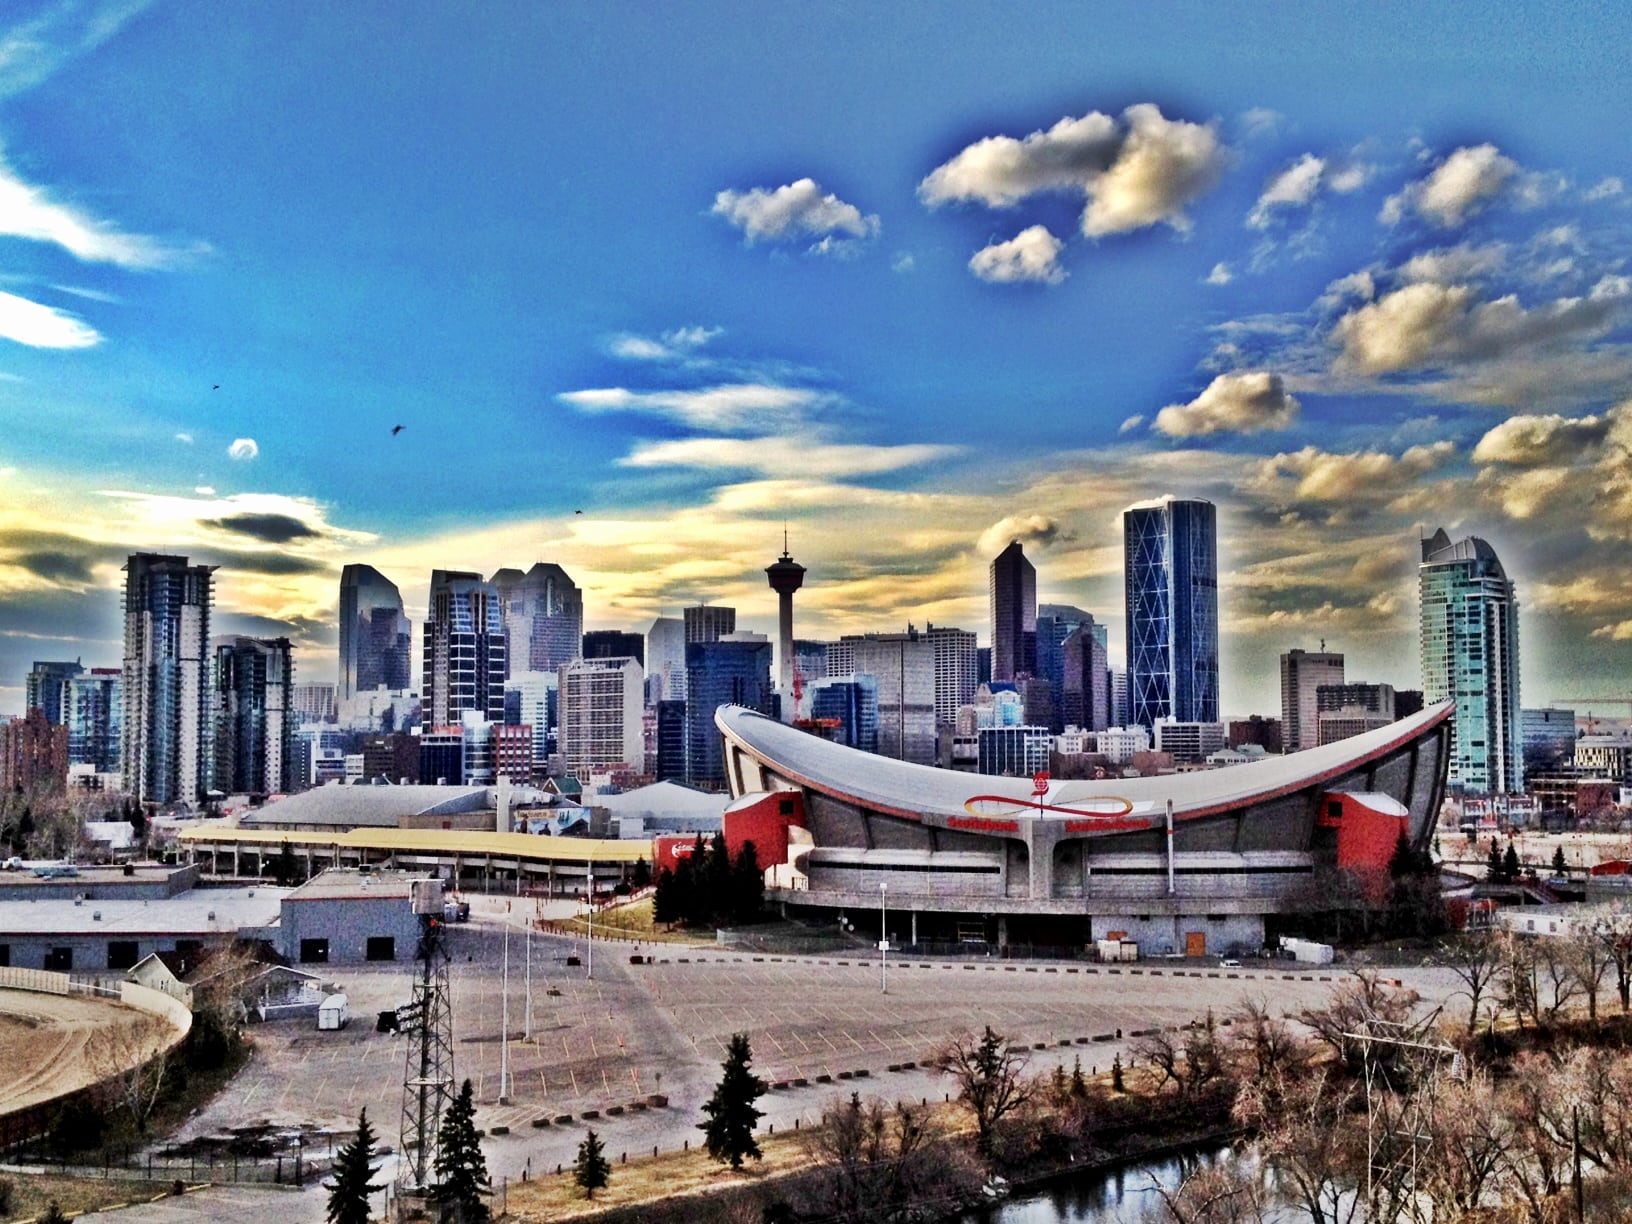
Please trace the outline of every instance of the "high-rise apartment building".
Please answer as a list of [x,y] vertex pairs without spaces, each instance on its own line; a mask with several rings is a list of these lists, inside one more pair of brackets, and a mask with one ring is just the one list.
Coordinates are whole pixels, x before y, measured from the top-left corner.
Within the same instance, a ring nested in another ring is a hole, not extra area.
[[126,790],[144,802],[198,804],[207,786],[209,751],[209,629],[214,566],[188,564],[187,557],[144,553],[130,555],[125,568],[123,694],[121,769]]
[[951,726],[955,724],[959,707],[970,703],[978,683],[978,655],[977,640],[975,632],[946,626],[936,626],[931,623],[926,626],[925,636],[931,644],[934,663],[934,700],[937,726]]
[[771,673],[773,654],[771,643],[760,634],[733,634],[718,640],[687,642],[686,777],[689,784],[705,789],[721,790],[726,786],[722,737],[713,720],[719,705],[740,705],[774,717],[779,713]]
[[505,676],[522,671],[554,671],[581,655],[583,631],[583,604],[580,589],[558,564],[537,562],[524,574],[514,567],[497,570],[489,585],[497,598],[499,614],[509,644]]
[[549,755],[555,751],[557,740],[557,713],[559,690],[559,672],[515,672],[505,683],[505,723],[513,725],[526,725],[532,728],[533,744],[532,770],[536,777],[547,773]]
[[654,777],[656,781],[684,781],[686,777],[686,701],[679,699],[664,699],[655,703],[655,762]]
[[48,720],[43,709],[35,705],[23,717],[12,719],[0,726],[0,790],[6,793],[61,792],[65,786],[68,766],[67,729]]
[[491,722],[504,721],[504,684],[508,674],[506,635],[497,592],[476,573],[436,570],[432,573],[427,617],[424,626],[422,699],[426,726],[437,729],[459,725],[466,711],[475,711]]
[[78,660],[71,662],[34,662],[25,679],[25,710],[38,708],[44,712],[49,723],[60,725],[65,722],[63,685],[85,671]]
[[371,565],[351,564],[343,567],[339,592],[339,643],[338,698],[343,701],[379,688],[398,692],[411,687],[411,623],[407,617],[398,588]]
[[686,644],[717,641],[736,630],[736,610],[731,607],[701,604],[683,609],[684,639]]
[[1036,647],[1037,617],[1035,569],[1025,557],[1020,541],[1013,541],[992,561],[989,572],[989,591],[992,643],[991,679],[995,681],[1014,681],[1019,674],[1036,674]]
[[291,708],[296,716],[297,723],[316,722],[335,722],[337,715],[337,685],[325,682],[296,684],[292,686],[290,697]]
[[685,622],[680,618],[657,617],[646,633],[645,661],[651,702],[685,700],[685,651],[686,637]]
[[264,639],[236,636],[216,639],[213,645],[212,699],[213,711],[213,787],[226,794],[267,794],[289,792],[293,782],[295,720],[290,701],[294,670],[291,645],[287,638]]
[[561,667],[558,706],[560,751],[566,771],[585,781],[592,772],[624,769],[639,773],[644,771],[645,749],[641,714],[644,708],[644,670],[634,657],[575,660]]
[[1212,502],[1167,497],[1128,508],[1123,514],[1129,719],[1151,729],[1157,717],[1171,717],[1183,722],[1217,722],[1219,715],[1219,671],[1216,512]]
[[1317,746],[1319,742],[1319,708],[1317,691],[1321,686],[1336,687],[1344,684],[1344,657],[1341,653],[1324,651],[1312,652],[1294,649],[1280,655],[1281,711],[1284,751],[1293,752]]
[[1520,701],[1518,604],[1514,588],[1492,547],[1485,540],[1471,536],[1453,543],[1443,528],[1421,543],[1419,586],[1424,697],[1430,703],[1451,699],[1455,705],[1449,784],[1471,794],[1519,793],[1523,786],[1522,716]]
[[120,770],[120,745],[123,708],[122,671],[115,668],[95,668],[85,674],[71,678],[64,686],[63,717],[67,732],[68,763],[94,766],[96,773],[115,774]]

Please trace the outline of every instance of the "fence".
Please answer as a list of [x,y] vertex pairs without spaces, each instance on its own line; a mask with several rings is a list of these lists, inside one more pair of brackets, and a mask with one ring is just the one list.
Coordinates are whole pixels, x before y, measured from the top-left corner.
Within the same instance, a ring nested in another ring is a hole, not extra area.
[[301,1186],[327,1175],[333,1167],[334,1152],[349,1135],[326,1136],[324,1144],[297,1145],[293,1151],[255,1154],[213,1150],[192,1150],[184,1156],[128,1151],[118,1155],[105,1152],[99,1162],[83,1163],[83,1157],[53,1156],[36,1150],[12,1154],[12,1162],[20,1167],[72,1177],[146,1181],[168,1184],[179,1180],[188,1184],[213,1183],[267,1184]]

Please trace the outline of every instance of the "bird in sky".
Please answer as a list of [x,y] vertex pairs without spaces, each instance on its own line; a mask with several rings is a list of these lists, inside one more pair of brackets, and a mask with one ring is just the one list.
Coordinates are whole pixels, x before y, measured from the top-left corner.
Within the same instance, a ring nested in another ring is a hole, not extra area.
[[583,509],[578,509],[574,511],[575,515],[583,515]]
[[401,432],[406,426],[399,424],[393,427],[390,435],[395,436]]
[[212,386],[212,390],[219,390],[221,385],[216,384]]

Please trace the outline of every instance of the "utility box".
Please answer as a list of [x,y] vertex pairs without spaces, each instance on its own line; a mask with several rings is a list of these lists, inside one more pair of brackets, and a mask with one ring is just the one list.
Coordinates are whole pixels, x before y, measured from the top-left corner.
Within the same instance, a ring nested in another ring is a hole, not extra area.
[[411,896],[412,912],[417,915],[440,915],[443,910],[443,891],[442,882],[438,879],[418,879],[411,882]]
[[1284,938],[1282,942],[1282,949],[1289,954],[1299,963],[1326,965],[1332,964],[1334,959],[1334,950],[1331,945],[1294,938]]
[[1117,963],[1138,961],[1139,956],[1139,946],[1136,941],[1116,939],[1097,940],[1098,953],[1100,961]]
[[349,1013],[347,996],[341,993],[328,996],[319,1006],[317,1027],[321,1031],[336,1031],[345,1027],[349,1019]]

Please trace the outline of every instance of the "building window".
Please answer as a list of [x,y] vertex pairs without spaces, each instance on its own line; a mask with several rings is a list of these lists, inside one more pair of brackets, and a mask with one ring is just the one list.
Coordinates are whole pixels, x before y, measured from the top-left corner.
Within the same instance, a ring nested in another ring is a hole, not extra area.
[[10,967],[11,963],[11,950],[9,944],[0,944],[0,967]]
[[329,956],[329,941],[325,938],[312,938],[300,940],[300,963],[328,964]]
[[371,961],[395,961],[394,937],[386,936],[368,937],[366,944],[366,960]]
[[139,958],[137,941],[116,941],[109,941],[107,952],[107,967],[111,970],[125,970],[134,966]]
[[73,967],[73,951],[71,947],[60,946],[52,948],[46,953],[42,967],[47,971],[66,972],[71,972]]
[[791,799],[784,799],[779,801],[779,814],[789,816],[794,815],[794,801]]

